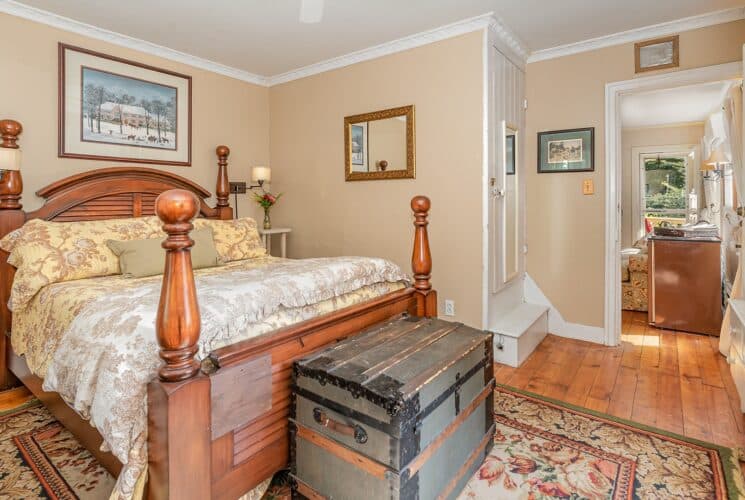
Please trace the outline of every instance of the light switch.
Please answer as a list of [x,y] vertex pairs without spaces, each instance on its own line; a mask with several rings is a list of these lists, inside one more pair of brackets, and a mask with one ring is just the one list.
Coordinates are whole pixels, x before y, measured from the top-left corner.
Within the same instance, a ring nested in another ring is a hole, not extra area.
[[586,195],[590,195],[594,194],[594,184],[593,179],[585,179],[583,182],[583,194]]

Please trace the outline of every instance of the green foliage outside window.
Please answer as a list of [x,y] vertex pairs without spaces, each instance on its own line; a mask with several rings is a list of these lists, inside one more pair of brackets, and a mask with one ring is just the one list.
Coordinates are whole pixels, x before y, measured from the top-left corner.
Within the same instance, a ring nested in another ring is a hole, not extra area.
[[686,171],[685,158],[679,157],[660,157],[658,158],[648,158],[644,160],[646,179],[645,199],[646,203],[646,209],[650,210],[661,209],[686,209],[687,202],[686,183]]

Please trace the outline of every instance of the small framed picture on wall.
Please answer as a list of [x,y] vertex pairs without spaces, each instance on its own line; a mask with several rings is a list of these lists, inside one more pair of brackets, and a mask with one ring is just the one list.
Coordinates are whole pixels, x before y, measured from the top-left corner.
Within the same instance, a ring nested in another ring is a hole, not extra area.
[[666,37],[640,42],[635,44],[635,72],[638,73],[649,71],[679,67],[679,35]]
[[538,173],[581,172],[594,171],[594,127],[584,128],[538,132]]

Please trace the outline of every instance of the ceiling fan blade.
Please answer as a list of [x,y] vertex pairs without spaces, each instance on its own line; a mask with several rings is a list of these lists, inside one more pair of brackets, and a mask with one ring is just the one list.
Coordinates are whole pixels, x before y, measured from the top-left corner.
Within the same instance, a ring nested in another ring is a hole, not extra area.
[[300,22],[309,24],[313,23],[317,23],[321,21],[323,14],[324,0],[301,0],[300,15]]

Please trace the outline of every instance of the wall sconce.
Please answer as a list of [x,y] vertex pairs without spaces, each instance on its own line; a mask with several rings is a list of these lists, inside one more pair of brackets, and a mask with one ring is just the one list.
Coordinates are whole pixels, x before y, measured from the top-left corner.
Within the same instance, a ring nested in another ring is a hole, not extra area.
[[725,164],[731,163],[731,159],[726,155],[720,146],[715,149],[711,152],[709,158],[704,163],[701,170],[704,172],[704,178],[716,177],[721,175],[723,168]]
[[252,182],[256,182],[256,185],[249,186],[249,189],[259,188],[263,189],[263,185],[266,181],[268,184],[271,180],[271,168],[264,166],[253,166],[252,169],[252,174],[251,178]]
[[235,218],[238,218],[238,194],[246,194],[249,189],[253,190],[259,188],[263,190],[263,184],[271,182],[271,168],[266,166],[255,166],[251,168],[251,185],[247,185],[246,181],[232,182],[229,183],[230,191],[235,197]]

